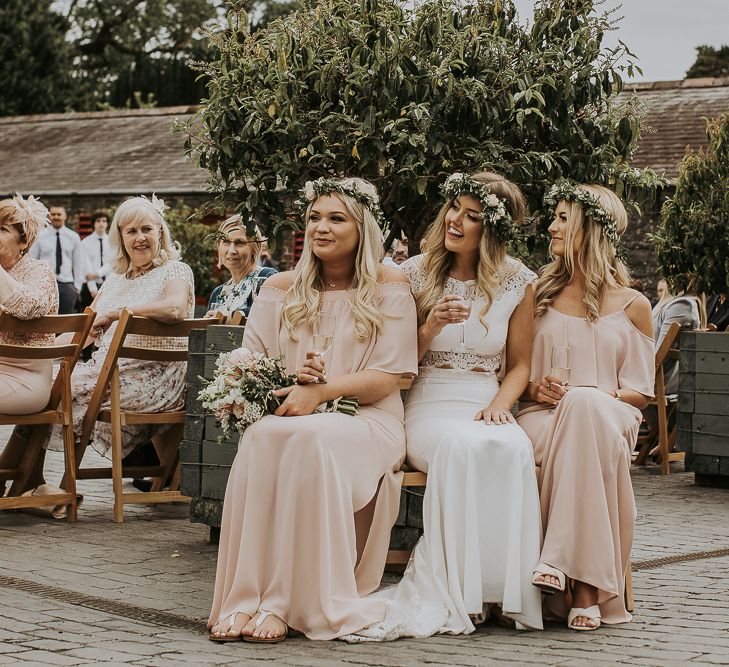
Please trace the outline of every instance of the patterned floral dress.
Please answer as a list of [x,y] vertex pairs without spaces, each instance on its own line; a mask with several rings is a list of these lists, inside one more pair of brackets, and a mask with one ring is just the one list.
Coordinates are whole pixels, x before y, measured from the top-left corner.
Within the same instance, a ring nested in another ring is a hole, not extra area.
[[[0,413],[19,414],[30,414],[44,409],[49,399],[52,381],[52,360],[25,360],[0,358]],[[25,255],[7,272],[17,283],[16,288],[1,305],[4,311],[20,319],[28,320],[58,313],[58,289],[54,274],[47,264]],[[29,335],[0,332],[0,344],[6,344],[23,346],[54,345],[54,335]]]
[[235,282],[231,279],[213,290],[208,305],[208,311],[213,310],[228,313],[240,311],[247,317],[251,306],[263,283],[267,278],[275,274],[277,270],[271,267],[257,267],[239,281]]
[[[184,404],[186,362],[163,362],[123,359],[119,361],[120,373],[121,405],[123,409],[150,413],[180,409]],[[182,280],[189,285],[186,317],[192,317],[194,312],[194,285],[192,271],[188,265],[177,261],[171,261],[131,280],[121,274],[111,274],[100,288],[95,306],[96,311],[100,313],[119,308],[133,308],[162,299],[168,280]],[[114,323],[96,343],[100,346],[89,362],[77,365],[72,376],[74,427],[76,438],[80,436],[82,422],[118,322]],[[124,425],[122,429],[122,450],[124,457],[140,443],[149,440],[152,435],[166,428],[152,425]],[[135,335],[127,338],[130,345],[171,349],[186,349],[187,340],[174,338],[150,338]],[[111,429],[109,424],[97,423],[90,444],[102,455],[107,456],[111,446]],[[62,451],[62,434],[59,427],[54,427],[47,448],[56,451]],[[102,405],[102,409],[109,409],[108,400]]]

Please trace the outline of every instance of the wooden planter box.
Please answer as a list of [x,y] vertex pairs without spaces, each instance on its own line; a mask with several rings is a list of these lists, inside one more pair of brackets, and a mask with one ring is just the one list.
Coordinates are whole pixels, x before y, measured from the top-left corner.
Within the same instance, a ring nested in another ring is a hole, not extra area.
[[[211,541],[217,542],[222,518],[223,501],[230,469],[238,447],[239,437],[235,435],[221,444],[216,441],[220,432],[213,417],[206,414],[196,397],[203,385],[200,377],[211,380],[218,355],[241,346],[244,328],[240,326],[212,325],[206,330],[192,330],[189,340],[189,356],[187,376],[187,413],[183,440],[180,451],[181,465],[181,492],[192,498],[190,506],[190,518],[192,522],[209,525]],[[390,548],[397,550],[411,549],[422,532],[422,489],[409,490],[404,488],[401,496],[400,513],[393,529]]]
[[677,449],[686,452],[685,467],[696,474],[696,483],[717,484],[729,487],[729,334],[714,332],[682,332],[680,340],[680,350]]

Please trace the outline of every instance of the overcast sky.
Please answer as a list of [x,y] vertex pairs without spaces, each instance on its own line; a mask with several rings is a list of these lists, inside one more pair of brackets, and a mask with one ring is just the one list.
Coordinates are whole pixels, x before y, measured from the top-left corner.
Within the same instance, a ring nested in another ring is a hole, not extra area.
[[[617,30],[606,37],[606,44],[613,47],[619,38],[636,54],[644,73],[642,77],[636,76],[635,81],[681,80],[695,59],[695,46],[706,44],[716,47],[729,44],[729,0],[622,0],[606,0],[603,6],[606,10],[622,4],[619,14],[624,17]],[[535,0],[515,0],[521,16],[531,21]]]

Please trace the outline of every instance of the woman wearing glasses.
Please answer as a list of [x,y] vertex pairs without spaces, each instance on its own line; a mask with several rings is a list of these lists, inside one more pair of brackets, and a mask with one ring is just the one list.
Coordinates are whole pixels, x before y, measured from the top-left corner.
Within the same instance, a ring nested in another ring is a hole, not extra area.
[[208,305],[208,315],[220,312],[227,315],[240,311],[247,317],[254,299],[266,279],[277,272],[275,268],[258,266],[258,260],[261,254],[263,241],[258,235],[249,238],[240,215],[235,215],[226,219],[220,226],[217,235],[218,239],[218,268],[226,267],[232,277],[226,282],[213,290]]

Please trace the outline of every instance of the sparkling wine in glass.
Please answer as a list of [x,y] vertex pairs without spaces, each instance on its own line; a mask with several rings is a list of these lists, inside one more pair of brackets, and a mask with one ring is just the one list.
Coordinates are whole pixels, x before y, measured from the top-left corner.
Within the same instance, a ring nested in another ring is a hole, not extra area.
[[566,385],[570,377],[571,363],[571,351],[569,346],[553,346],[552,350],[551,375],[559,380],[562,385]]
[[459,323],[459,340],[458,351],[465,352],[471,350],[466,346],[465,335],[465,321],[470,318],[472,307],[472,299],[469,297],[461,297],[460,300],[453,302],[465,310],[465,320]]
[[[313,328],[313,339],[314,353],[321,358],[328,352],[332,345],[335,325],[335,319],[334,314],[322,311],[319,314]],[[319,380],[318,383],[326,383],[326,380]]]

